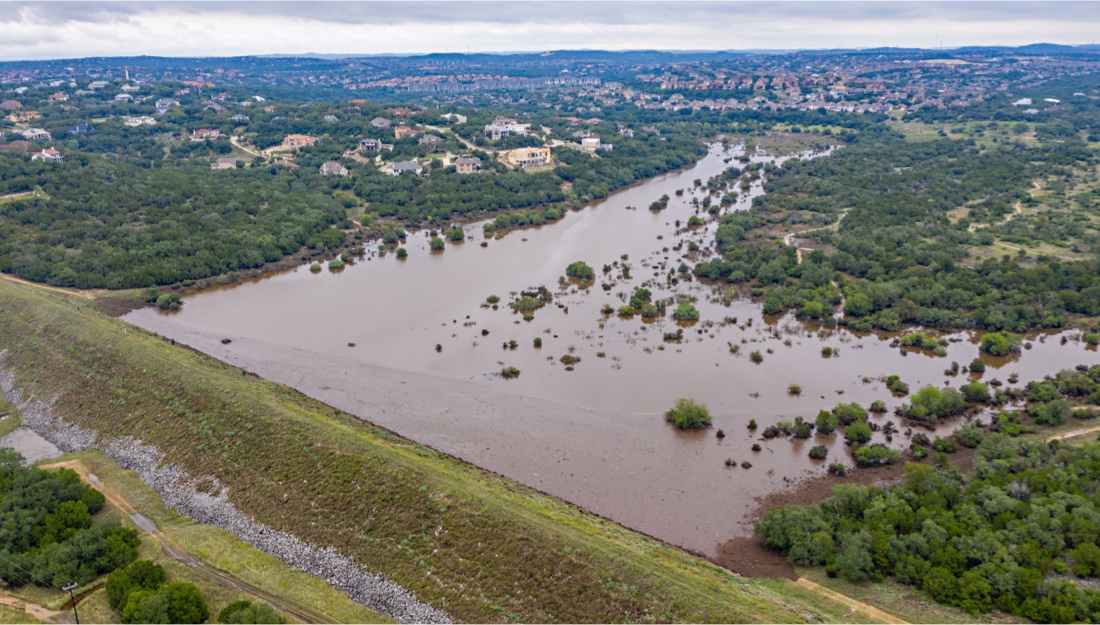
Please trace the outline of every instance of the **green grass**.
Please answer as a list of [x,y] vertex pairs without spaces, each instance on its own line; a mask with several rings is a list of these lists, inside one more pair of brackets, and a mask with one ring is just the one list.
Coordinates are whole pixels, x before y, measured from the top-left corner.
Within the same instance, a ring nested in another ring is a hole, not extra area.
[[743,579],[711,564],[530,489],[364,423],[280,385],[266,381],[98,313],[91,303],[4,281],[0,285],[0,344],[21,388],[39,397],[58,396],[55,409],[68,420],[112,436],[132,435],[158,447],[167,463],[177,464],[193,476],[214,475],[228,488],[229,501],[261,522],[315,544],[333,546],[459,620],[483,622],[531,621],[544,622],[637,621],[795,622],[805,620],[846,620],[847,609],[830,601],[791,590],[788,584]]
[[24,611],[0,605],[0,624],[35,624],[43,622]]
[[913,623],[1023,623],[1027,621],[999,611],[975,615],[956,607],[940,604],[919,589],[898,583],[890,579],[877,583],[853,583],[839,577],[830,579],[822,568],[798,568],[798,574],[820,585],[863,602],[873,605],[903,620]]

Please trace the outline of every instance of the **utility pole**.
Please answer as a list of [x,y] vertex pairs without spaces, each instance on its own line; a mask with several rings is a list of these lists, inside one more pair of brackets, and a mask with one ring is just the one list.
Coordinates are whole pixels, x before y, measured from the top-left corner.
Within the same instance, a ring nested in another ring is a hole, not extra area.
[[75,583],[71,583],[62,589],[70,592],[70,596],[76,622],[76,625],[80,625],[79,617],[77,611],[77,606],[73,592],[79,585]]

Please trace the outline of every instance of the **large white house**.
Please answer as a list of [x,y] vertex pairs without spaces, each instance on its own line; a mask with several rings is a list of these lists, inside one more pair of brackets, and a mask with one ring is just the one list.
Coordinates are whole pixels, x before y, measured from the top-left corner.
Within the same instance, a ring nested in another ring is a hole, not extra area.
[[530,134],[531,124],[519,124],[516,119],[500,116],[494,119],[492,123],[485,126],[484,130],[484,134],[492,140],[497,140],[514,134],[524,136]]

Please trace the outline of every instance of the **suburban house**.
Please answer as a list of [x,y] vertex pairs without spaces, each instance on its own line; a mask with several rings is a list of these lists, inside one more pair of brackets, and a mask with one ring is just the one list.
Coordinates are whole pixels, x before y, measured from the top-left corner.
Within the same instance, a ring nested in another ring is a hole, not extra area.
[[95,130],[92,126],[86,123],[77,123],[79,124],[65,126],[64,129],[74,135],[85,134],[93,134]]
[[246,115],[242,114],[236,114],[229,118],[233,121],[241,123],[245,123],[250,121],[250,117]]
[[599,136],[592,134],[590,134],[581,139],[580,145],[582,150],[589,152],[595,152],[600,149],[601,143]]
[[40,112],[36,111],[29,111],[13,110],[7,117],[8,120],[16,123],[20,123],[29,121],[40,118],[42,116]]
[[395,139],[401,139],[407,136],[413,136],[419,133],[415,130],[407,126],[403,125],[398,126],[394,129]]
[[263,111],[267,113],[271,113],[275,112],[276,108],[275,106],[264,106]]
[[278,159],[274,161],[273,165],[276,166],[284,167],[288,169],[298,169],[300,166],[292,161],[285,159]]
[[316,138],[307,135],[295,134],[291,134],[284,139],[280,147],[282,149],[288,149],[293,150],[309,146],[316,142]]
[[113,100],[120,102],[126,101],[127,102],[133,101],[133,96],[129,94],[123,93],[115,96]]
[[205,110],[210,110],[218,114],[224,113],[227,109],[221,105],[215,102],[209,102],[202,108]]
[[376,117],[370,121],[371,126],[378,128],[389,128],[391,125],[391,120],[381,117]]
[[323,117],[324,121],[329,123],[333,123],[338,122],[340,121],[338,117],[334,115],[330,114]]
[[545,165],[549,163],[551,154],[550,148],[544,147],[529,148],[521,148],[508,151],[505,155],[507,161],[514,166],[519,167],[532,167]]
[[176,100],[162,98],[157,100],[155,104],[156,110],[156,114],[161,115],[167,112],[168,109],[172,107],[180,107],[180,102]]
[[515,119],[501,116],[495,117],[492,123],[485,126],[484,130],[484,134],[492,140],[498,140],[513,134],[523,136],[529,134],[531,126],[530,124],[519,124]]
[[99,80],[95,81],[92,81],[88,86],[89,89],[96,90],[105,88],[109,85],[108,81]]
[[622,128],[618,131],[620,135],[633,138],[634,136],[634,131],[629,128]]
[[371,139],[367,138],[369,139],[364,139],[359,142],[359,150],[380,151],[382,148],[382,141],[375,139]]
[[390,168],[385,171],[388,175],[398,176],[404,172],[412,172],[419,176],[423,171],[423,167],[420,165],[412,161],[403,161],[392,164]]
[[465,124],[468,120],[467,116],[455,113],[448,113],[440,115],[441,118],[453,123],[458,124]]
[[217,159],[215,162],[211,163],[211,170],[222,170],[235,169],[240,159],[235,157],[223,157]]
[[69,98],[68,94],[61,92],[55,93],[48,97],[51,102],[56,102],[67,101]]
[[140,90],[140,87],[128,83],[121,86],[120,89],[125,92],[131,92]]
[[481,171],[481,162],[480,158],[474,157],[459,157],[455,162],[457,173],[463,174],[472,173],[476,173]]
[[22,104],[20,102],[12,100],[6,100],[0,103],[0,109],[11,111],[22,108]]
[[402,118],[410,117],[416,112],[407,107],[392,107],[386,109],[386,113],[387,112],[396,117],[404,117]]
[[652,134],[659,135],[661,134],[659,128],[651,126],[647,126],[642,129],[645,132]]
[[443,142],[443,139],[437,136],[428,134],[418,140],[418,145],[425,147],[434,152],[438,150]]
[[319,170],[322,176],[333,176],[331,175],[345,176],[349,175],[348,169],[335,162],[330,161],[322,164]]
[[40,152],[34,153],[31,158],[32,161],[39,160],[52,162],[63,163],[64,159],[61,153],[52,148],[48,148]]
[[156,125],[157,121],[151,116],[128,116],[124,122],[125,126],[135,127],[143,125]]
[[35,141],[47,141],[52,140],[51,134],[46,130],[39,128],[30,128],[30,129],[20,132],[21,135],[28,140]]
[[209,129],[195,129],[190,135],[190,140],[195,142],[207,140],[207,139],[216,140],[221,137],[221,131]]

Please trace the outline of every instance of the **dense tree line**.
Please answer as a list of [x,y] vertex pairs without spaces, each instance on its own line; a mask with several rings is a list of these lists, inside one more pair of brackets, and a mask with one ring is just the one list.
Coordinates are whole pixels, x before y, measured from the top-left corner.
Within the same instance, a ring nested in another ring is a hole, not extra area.
[[893,579],[925,589],[934,599],[978,614],[996,608],[1039,622],[1100,622],[1100,593],[1075,580],[1094,580],[1100,573],[1100,509],[1097,505],[1100,476],[1100,444],[1092,442],[1073,447],[1026,441],[996,434],[979,443],[973,474],[965,475],[943,461],[933,466],[907,464],[905,482],[884,489],[841,484],[831,499],[817,506],[787,506],[767,512],[755,530],[768,546],[783,551],[797,565],[825,565],[829,571],[853,581]]
[[181,282],[264,265],[309,245],[322,248],[342,243],[344,234],[329,227],[346,218],[344,207],[331,197],[308,188],[308,178],[283,170],[251,170],[233,173],[173,168],[144,169],[94,156],[78,155],[59,167],[0,156],[0,193],[17,192],[40,187],[49,198],[33,197],[0,204],[0,270],[26,279],[60,286],[126,288]]
[[53,472],[23,466],[23,457],[9,449],[0,449],[0,579],[12,586],[22,586],[29,583],[59,589],[71,583],[86,584],[101,575],[127,565],[135,559],[139,542],[136,531],[114,525],[95,525],[93,517],[104,507],[105,498],[100,492],[81,483],[78,475],[68,468]]

